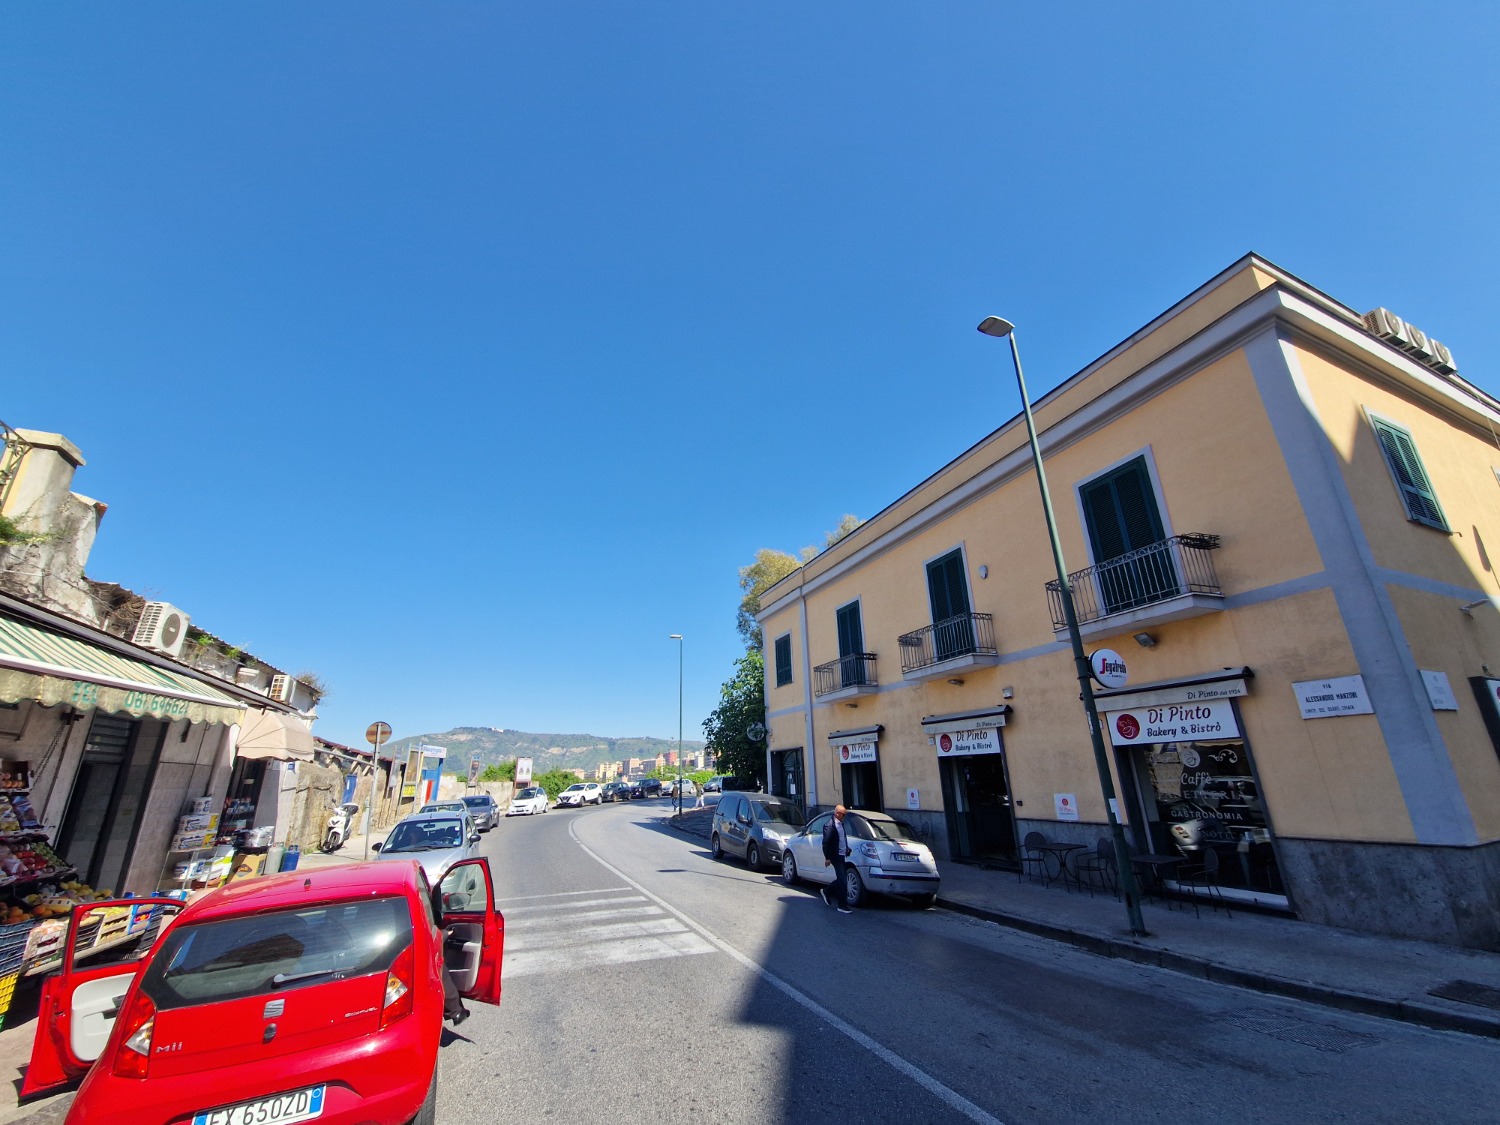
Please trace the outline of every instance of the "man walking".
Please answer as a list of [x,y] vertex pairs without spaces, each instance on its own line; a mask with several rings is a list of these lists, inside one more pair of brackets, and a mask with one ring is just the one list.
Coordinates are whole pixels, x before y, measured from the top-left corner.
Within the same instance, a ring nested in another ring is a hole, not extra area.
[[[847,902],[847,857],[850,853],[844,822],[846,807],[841,804],[835,807],[832,818],[825,824],[822,834],[822,848],[825,859],[825,866],[832,866],[834,870],[834,886],[837,892],[839,914],[852,914]],[[825,886],[820,890],[825,904],[832,905],[829,895],[829,888]]]

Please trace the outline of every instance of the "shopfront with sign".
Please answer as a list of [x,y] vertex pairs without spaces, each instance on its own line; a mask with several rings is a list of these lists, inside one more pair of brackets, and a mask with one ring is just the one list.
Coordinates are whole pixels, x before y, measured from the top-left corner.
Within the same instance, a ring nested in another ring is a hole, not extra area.
[[1017,861],[1017,838],[1002,733],[1009,707],[977,712],[930,716],[922,720],[922,727],[938,759],[950,853],[954,859],[1011,866]]
[[878,725],[871,727],[831,732],[828,737],[836,761],[840,766],[842,803],[849,808],[883,811],[878,745],[882,727]]
[[1101,721],[1115,749],[1136,848],[1153,854],[1182,855],[1196,867],[1210,850],[1218,860],[1218,886],[1228,894],[1274,906],[1287,906],[1268,815],[1249,743],[1242,726],[1237,700],[1247,694],[1248,670],[1097,694]]

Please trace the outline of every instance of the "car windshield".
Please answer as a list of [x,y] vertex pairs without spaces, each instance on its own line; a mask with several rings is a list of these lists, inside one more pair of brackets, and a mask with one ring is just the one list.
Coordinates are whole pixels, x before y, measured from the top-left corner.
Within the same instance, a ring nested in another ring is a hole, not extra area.
[[142,978],[141,988],[161,1010],[246,997],[388,970],[397,954],[412,943],[412,919],[404,898],[383,897],[258,914],[247,914],[170,929]]
[[573,784],[567,788],[566,792],[583,791],[586,787],[582,784]]
[[861,817],[851,816],[847,819],[855,828],[854,835],[866,839],[885,840],[899,842],[918,842],[915,834],[911,827],[905,823],[896,820],[868,819]]
[[397,825],[383,849],[381,854],[459,847],[462,841],[462,825],[456,818],[405,822]]
[[449,812],[458,812],[465,811],[467,805],[461,800],[431,803],[421,806],[419,813]]
[[526,788],[521,790],[516,795],[518,799],[534,798],[541,795],[543,791],[539,788]]
[[777,801],[751,801],[756,819],[763,822],[784,824],[798,828],[802,827],[804,821],[797,807],[789,802]]
[[493,799],[488,796],[472,796],[463,798],[463,802],[465,806],[470,808],[487,806],[492,803]]

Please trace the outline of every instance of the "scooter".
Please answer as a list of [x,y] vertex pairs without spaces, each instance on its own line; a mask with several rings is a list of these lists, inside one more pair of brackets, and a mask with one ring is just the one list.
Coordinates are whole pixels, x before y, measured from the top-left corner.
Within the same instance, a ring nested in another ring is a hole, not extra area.
[[334,853],[347,841],[360,806],[354,803],[346,803],[338,806],[330,818],[321,848],[324,853]]

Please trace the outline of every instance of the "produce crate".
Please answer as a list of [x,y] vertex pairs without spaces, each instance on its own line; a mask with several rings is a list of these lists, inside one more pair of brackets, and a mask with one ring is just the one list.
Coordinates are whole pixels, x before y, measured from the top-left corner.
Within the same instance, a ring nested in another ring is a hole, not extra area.
[[0,1029],[3,1029],[5,1018],[7,1016],[13,1000],[19,976],[19,971],[13,971],[0,976]]
[[0,926],[0,977],[19,969],[23,960],[35,922],[27,921]]

